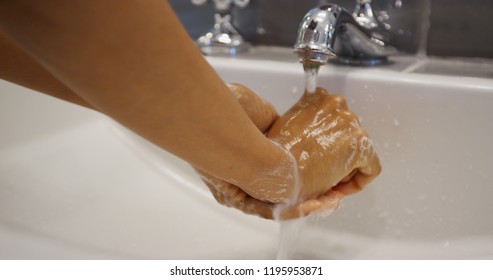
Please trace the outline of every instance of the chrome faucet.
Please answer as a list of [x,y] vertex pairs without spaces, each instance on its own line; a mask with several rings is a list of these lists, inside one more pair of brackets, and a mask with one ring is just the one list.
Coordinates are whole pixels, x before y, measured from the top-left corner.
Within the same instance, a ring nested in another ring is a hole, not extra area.
[[[196,42],[203,54],[210,55],[225,54],[230,56],[234,56],[238,53],[248,50],[249,44],[246,42],[233,25],[231,21],[231,13],[232,5],[241,8],[245,7],[249,4],[249,0],[210,0],[214,5],[216,11],[215,16],[215,24],[211,30],[198,38]],[[208,0],[192,0],[192,3],[196,5],[202,5],[208,2]]]
[[387,62],[388,56],[397,54],[397,50],[393,47],[388,45],[390,27],[380,22],[375,18],[371,5],[371,0],[357,0],[355,11],[352,14],[343,8],[335,4],[325,4],[311,10],[307,13],[300,24],[294,50],[298,54],[300,61],[304,64],[311,64],[320,65],[325,64],[331,59],[336,58],[339,63],[357,65],[377,65]]

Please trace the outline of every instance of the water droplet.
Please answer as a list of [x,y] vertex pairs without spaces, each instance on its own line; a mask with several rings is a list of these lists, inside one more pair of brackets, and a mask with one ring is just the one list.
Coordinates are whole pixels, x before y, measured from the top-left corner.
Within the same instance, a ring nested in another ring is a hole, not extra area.
[[267,32],[267,30],[263,27],[260,26],[256,28],[256,33],[259,35],[265,35]]
[[394,118],[394,120],[393,121],[395,126],[398,127],[400,124],[398,120]]
[[385,211],[384,212],[380,212],[378,216],[382,218],[388,217],[389,216],[389,212]]

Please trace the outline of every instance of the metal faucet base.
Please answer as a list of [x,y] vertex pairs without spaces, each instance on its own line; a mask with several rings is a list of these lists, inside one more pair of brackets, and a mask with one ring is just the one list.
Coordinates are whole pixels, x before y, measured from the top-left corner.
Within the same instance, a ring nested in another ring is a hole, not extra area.
[[244,52],[248,50],[250,46],[239,34],[234,34],[221,32],[217,32],[211,31],[197,39],[196,43],[199,48],[203,54],[208,55],[223,55],[234,56],[238,53]]
[[354,59],[356,58],[346,57],[342,57],[338,56],[336,60],[334,60],[335,63],[343,65],[358,66],[371,66],[384,65],[389,63],[389,61],[387,57],[381,57],[363,58],[365,59],[360,58]]
[[[197,39],[196,44],[204,55],[219,55],[234,56],[239,53],[247,51],[250,46],[243,38],[232,23],[232,16],[231,12],[233,6],[241,8],[246,6],[249,2],[249,0],[216,0],[210,1],[214,4],[216,11],[215,16],[214,14],[215,24],[211,30]],[[208,0],[191,0],[196,5],[202,5],[208,2]]]

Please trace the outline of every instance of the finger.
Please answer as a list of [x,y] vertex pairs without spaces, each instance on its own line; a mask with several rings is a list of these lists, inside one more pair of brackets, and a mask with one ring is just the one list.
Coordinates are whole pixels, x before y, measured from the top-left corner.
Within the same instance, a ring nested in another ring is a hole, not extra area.
[[205,184],[217,202],[223,205],[226,205],[225,197],[223,193],[220,191],[221,187],[221,184],[225,183],[224,181],[217,179],[198,169],[194,169],[199,175],[201,179]]
[[320,208],[315,211],[311,211],[310,214],[317,213],[326,212],[324,211],[330,210],[332,211],[338,209],[345,195],[341,193],[333,190],[329,190],[328,192],[318,198],[318,199],[322,204]]
[[346,183],[350,181],[354,176],[357,172],[357,170],[353,170],[353,171],[342,179],[341,178],[340,183]]
[[353,194],[362,190],[362,186],[360,186],[354,179],[350,181],[345,183],[340,183],[332,188],[332,190],[342,193],[347,196]]
[[245,213],[258,216],[267,219],[273,219],[273,209],[274,205],[272,203],[260,201],[244,193],[240,188],[221,180],[215,178],[199,170],[196,171],[201,175],[202,181],[206,184],[216,201],[225,206],[235,208]]
[[310,199],[305,201],[301,203],[287,208],[282,210],[280,215],[280,219],[282,220],[297,219],[295,218],[305,217],[313,214],[336,210],[339,206],[344,196],[341,192],[330,190],[329,191],[315,199]]
[[375,155],[369,163],[363,167],[358,168],[356,173],[349,182],[342,182],[336,186],[331,189],[338,191],[346,195],[350,195],[359,192],[378,176],[381,172],[381,167],[380,162],[378,156]]
[[221,185],[220,191],[224,197],[224,205],[235,208],[245,213],[262,217],[262,218],[271,219],[273,218],[272,212],[273,208],[273,204],[268,202],[264,202],[256,199],[248,195],[239,188],[230,184],[226,183],[223,185]]
[[378,157],[374,149],[373,144],[371,140],[368,136],[363,136],[360,141],[360,149],[363,155],[363,160],[360,167],[357,168],[358,172],[355,174],[354,179],[355,182],[360,189],[362,189],[376,177],[381,173],[381,165]]
[[256,199],[252,197],[248,196],[241,205],[233,206],[245,213],[258,216],[267,219],[273,219],[273,214],[274,204],[268,202],[264,202]]
[[213,184],[207,181],[203,180],[205,184],[208,188],[215,199],[219,204],[225,205],[224,197],[222,195]]
[[235,208],[247,214],[255,215],[267,219],[273,219],[273,203],[263,202],[246,195],[241,195],[241,191],[238,187],[238,192],[233,189],[236,188],[228,183],[229,187],[225,185],[215,186],[209,182],[204,181],[207,186],[215,199],[218,203],[223,205],[229,207]]
[[240,84],[233,83],[228,85],[229,88],[235,96],[237,100],[241,106],[248,116],[260,131],[264,132],[267,131],[274,121],[277,119],[278,115],[274,107],[269,103],[261,98],[248,88]]

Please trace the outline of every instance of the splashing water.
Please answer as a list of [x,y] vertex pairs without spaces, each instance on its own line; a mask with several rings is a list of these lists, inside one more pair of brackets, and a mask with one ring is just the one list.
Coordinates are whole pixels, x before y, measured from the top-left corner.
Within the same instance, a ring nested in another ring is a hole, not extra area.
[[[280,235],[278,247],[276,257],[277,260],[282,260],[297,259],[303,256],[304,252],[300,252],[299,244],[303,241],[301,239],[305,229],[307,228],[308,217],[304,217],[293,220],[285,221],[280,222]],[[318,224],[320,220],[332,214],[335,211],[333,210],[327,210],[323,212],[311,214],[313,215],[309,216],[316,220],[311,219],[311,221],[315,221],[315,224]]]
[[[284,209],[293,205],[291,204],[284,205],[279,205],[274,208],[274,219],[280,222],[280,234],[276,257],[277,260],[281,260],[296,259],[298,253],[299,258],[299,253],[297,251],[303,231],[306,228],[308,217],[301,217],[293,220],[281,221],[281,213]],[[312,213],[310,216],[317,218],[317,222],[320,218],[324,218],[333,213],[334,209],[326,209],[325,211],[317,213]],[[301,185],[299,179],[299,174],[295,172],[296,197],[293,201],[297,201]]]
[[279,260],[284,260],[293,259],[295,254],[295,250],[297,249],[297,245],[303,229],[306,223],[306,218],[302,218],[290,221],[285,221],[281,222],[280,227],[280,239],[277,252],[276,259]]

